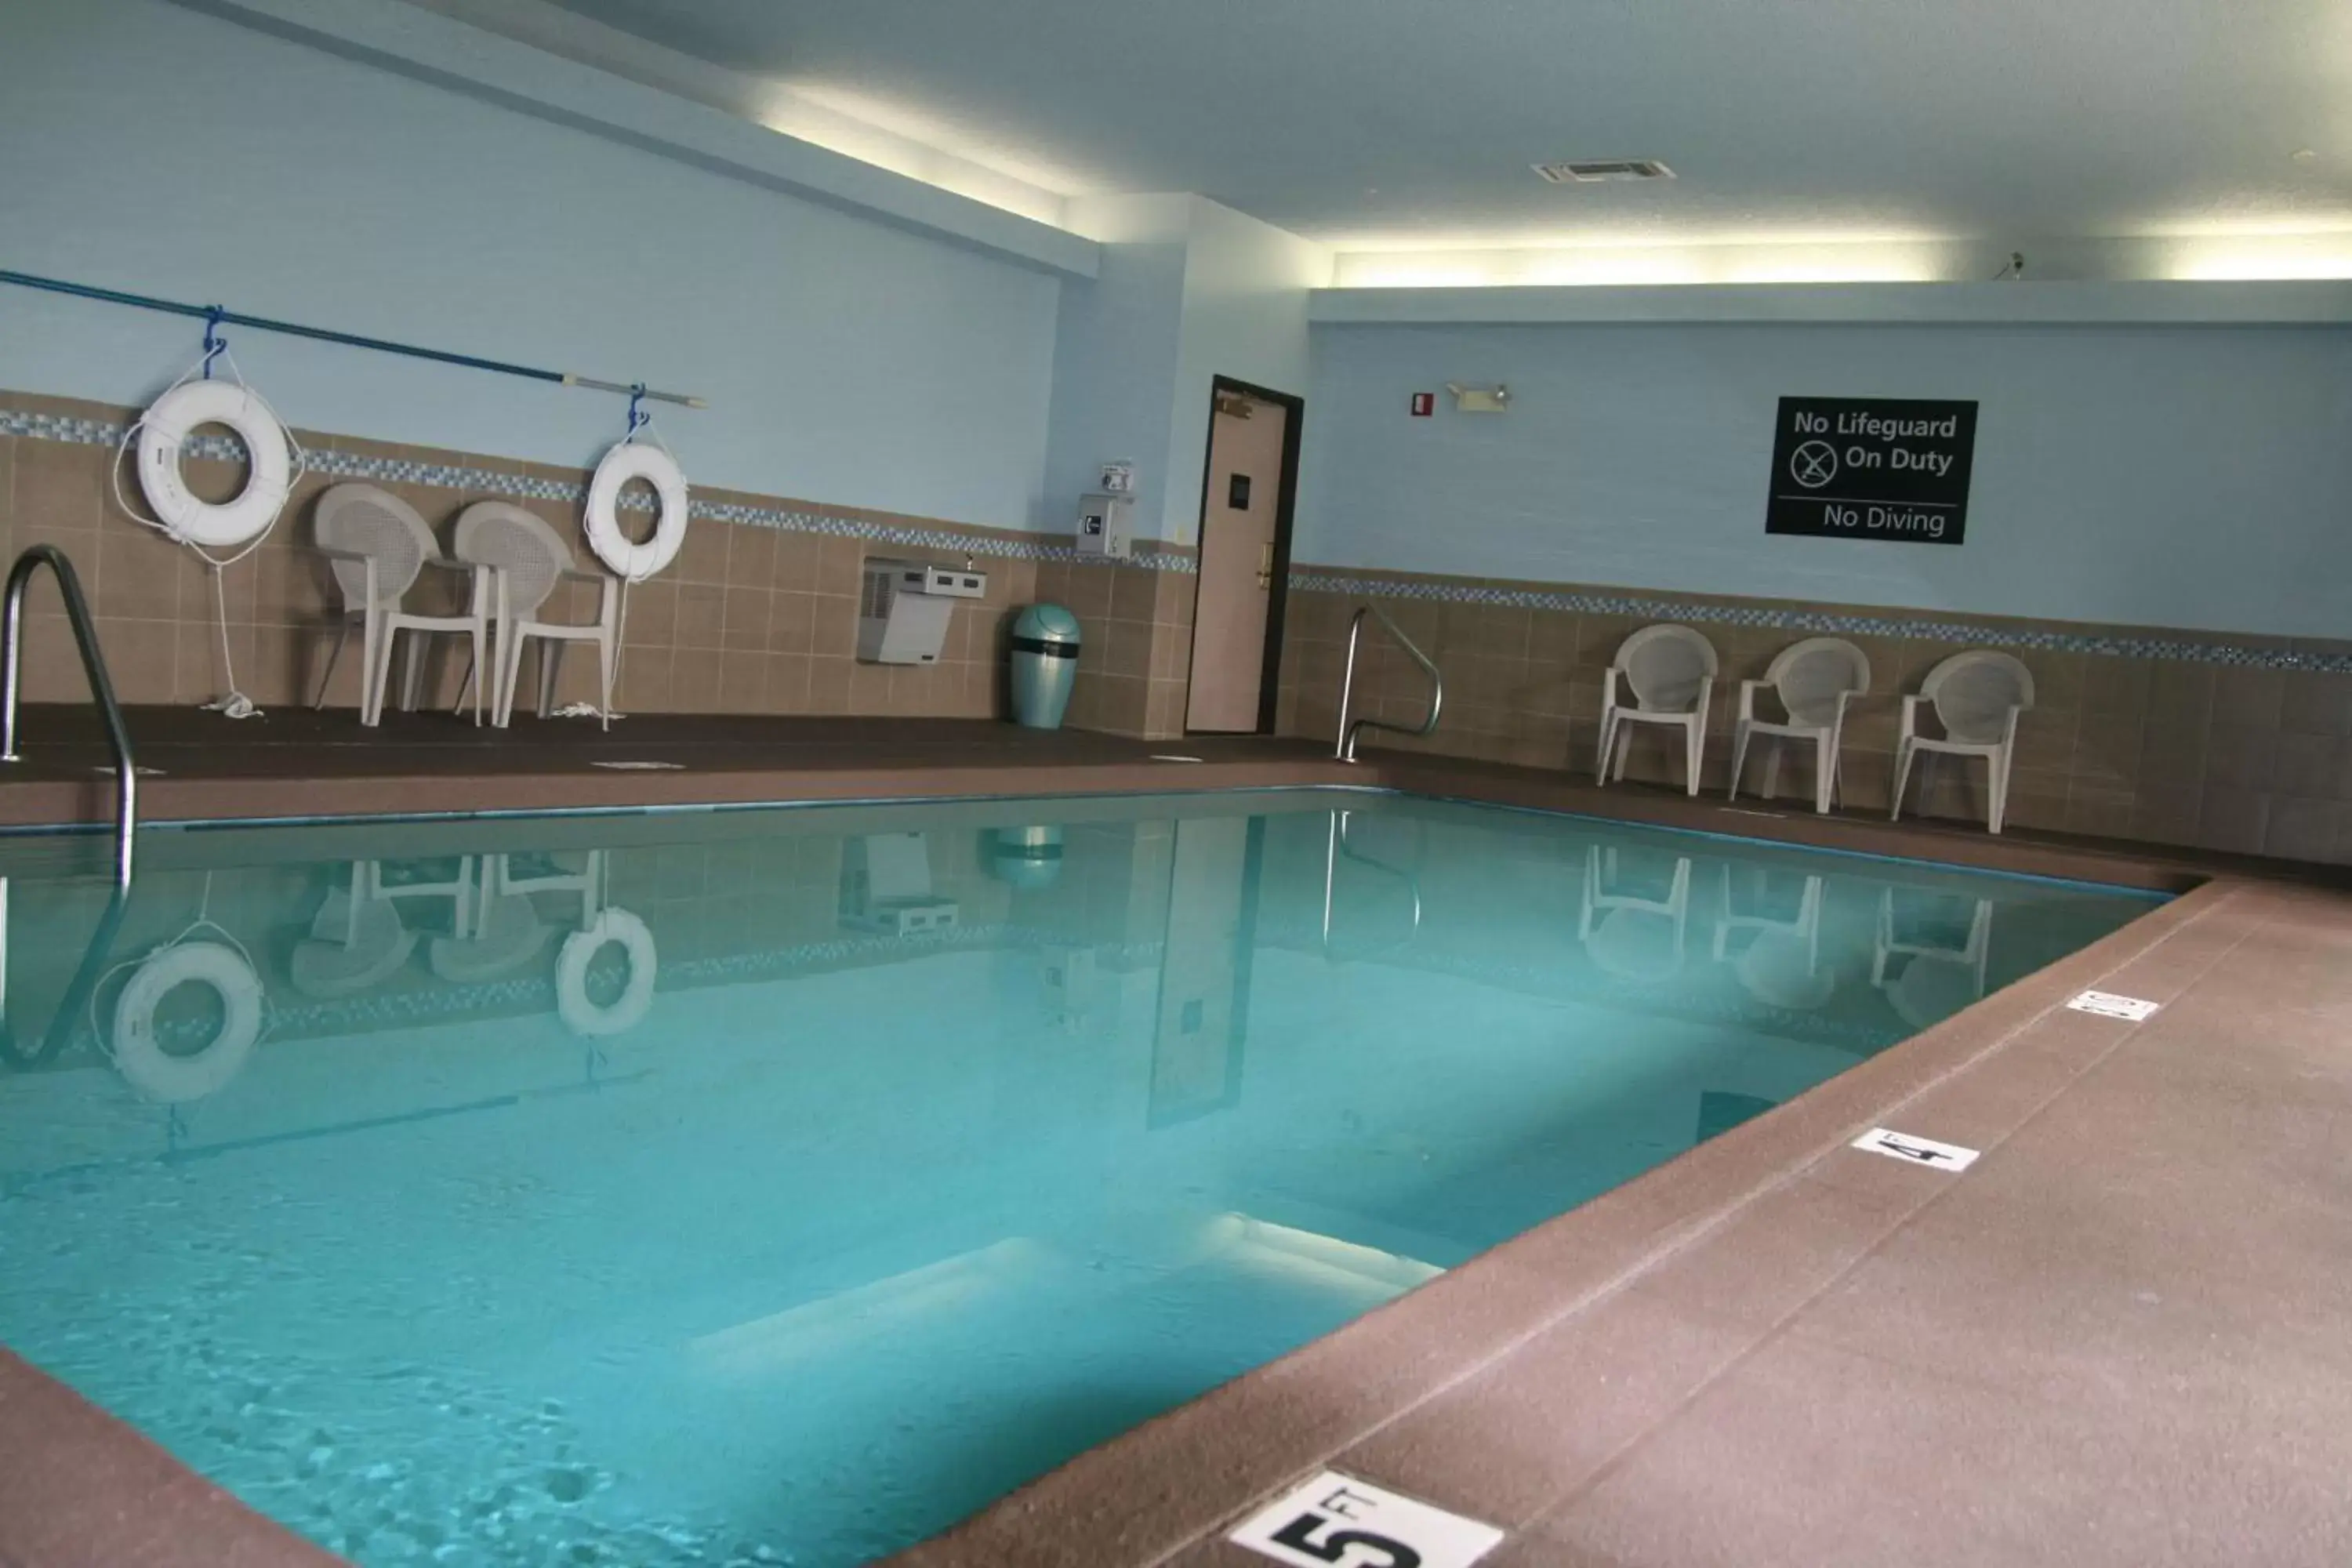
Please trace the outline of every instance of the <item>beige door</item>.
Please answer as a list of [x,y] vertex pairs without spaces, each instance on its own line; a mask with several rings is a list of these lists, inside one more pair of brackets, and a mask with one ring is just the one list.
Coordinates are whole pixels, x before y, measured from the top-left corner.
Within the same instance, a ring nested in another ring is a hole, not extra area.
[[1289,411],[1285,405],[1220,392],[1212,421],[1186,729],[1198,731],[1247,732],[1258,729],[1283,458]]

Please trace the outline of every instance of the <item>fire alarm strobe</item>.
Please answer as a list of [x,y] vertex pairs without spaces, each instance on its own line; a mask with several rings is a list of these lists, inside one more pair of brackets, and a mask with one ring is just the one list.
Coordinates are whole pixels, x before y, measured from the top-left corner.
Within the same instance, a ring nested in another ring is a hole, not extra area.
[[1410,411],[1413,417],[1426,417],[1433,415],[1434,405],[1434,393],[1420,392],[1412,395]]

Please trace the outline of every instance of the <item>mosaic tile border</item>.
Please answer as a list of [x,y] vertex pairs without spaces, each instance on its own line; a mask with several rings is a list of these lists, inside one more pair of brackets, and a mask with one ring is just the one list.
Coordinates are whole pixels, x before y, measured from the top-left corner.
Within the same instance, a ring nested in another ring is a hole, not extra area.
[[[1329,570],[1301,569],[1287,576],[1288,590],[1643,617],[1822,635],[1863,636],[2326,674],[2352,674],[2352,654],[2315,654],[2210,640],[2032,631],[1958,619],[1740,605],[1654,595],[1538,587],[1500,588],[1432,578],[1365,578]],[[1100,565],[1123,564],[1147,570],[1197,574],[1198,561],[1189,553],[1141,545],[1129,562],[1114,563],[1061,545],[943,528],[922,528],[797,510],[695,500],[689,507],[692,518],[995,559]],[[584,499],[585,485],[469,466],[433,464],[321,447],[306,453],[313,472],[380,483],[405,483],[572,504]],[[0,435],[114,447],[126,434],[121,424],[0,406]],[[187,450],[193,457],[242,461],[245,449],[234,437],[191,437]]]
[[1480,605],[1765,628],[1815,635],[1867,636],[1954,644],[2331,674],[2352,674],[2352,655],[2307,653],[2226,642],[2027,630],[1965,620],[1730,605],[1651,595],[1546,588],[1501,588],[1442,580],[1368,578],[1325,571],[1296,571],[1287,579],[1291,592],[1322,592],[1349,596]]
[[[1140,546],[1130,560],[1119,563],[1076,552],[1074,547],[945,528],[927,528],[844,517],[829,513],[689,499],[690,518],[991,558],[1128,566],[1189,574],[1198,570],[1192,556],[1176,551]],[[586,485],[470,466],[436,464],[320,447],[304,451],[310,471],[343,479],[380,483],[404,483],[576,505],[585,500]],[[112,447],[123,441],[127,427],[118,423],[0,407],[0,435]],[[187,457],[243,463],[247,455],[242,442],[233,436],[192,437],[183,447]],[[650,505],[629,498],[623,510],[651,510]]]

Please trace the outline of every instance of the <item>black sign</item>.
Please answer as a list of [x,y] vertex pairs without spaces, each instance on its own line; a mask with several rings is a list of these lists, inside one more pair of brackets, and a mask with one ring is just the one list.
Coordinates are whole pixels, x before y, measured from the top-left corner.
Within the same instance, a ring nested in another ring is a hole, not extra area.
[[1768,511],[1768,533],[1870,539],[1957,545],[1963,542],[1978,404],[1971,402],[1785,397],[1780,403]]

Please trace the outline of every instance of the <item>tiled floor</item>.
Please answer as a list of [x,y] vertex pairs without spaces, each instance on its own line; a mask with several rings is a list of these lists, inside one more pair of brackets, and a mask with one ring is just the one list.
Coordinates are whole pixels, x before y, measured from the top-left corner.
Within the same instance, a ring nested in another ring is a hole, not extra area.
[[[1800,813],[1731,814],[1718,802],[1573,783],[1557,774],[1391,756],[1349,771],[1301,743],[1240,740],[1155,744],[952,721],[628,720],[611,738],[574,722],[490,737],[423,720],[367,736],[342,716],[274,715],[263,726],[144,710],[134,717],[154,817],[704,800],[1360,782],[2023,870],[2198,890],[1911,1041],[1315,1342],[1072,1463],[905,1560],[933,1566],[1264,1563],[1221,1540],[1232,1521],[1324,1465],[1502,1526],[1493,1564],[2340,1564],[2352,1561],[2352,897],[2283,867],[2173,859],[2108,845]],[[320,1555],[237,1509],[102,1415],[0,1354],[0,1564],[311,1563]],[[29,713],[27,776],[0,783],[0,822],[103,814],[102,750],[71,714]],[[1945,1176],[1846,1147],[1876,1124],[1984,1150],[1968,1173]],[[2064,998],[2093,984],[2165,1004],[2138,1026],[2063,1010]],[[679,761],[677,772],[606,772],[593,761]]]

